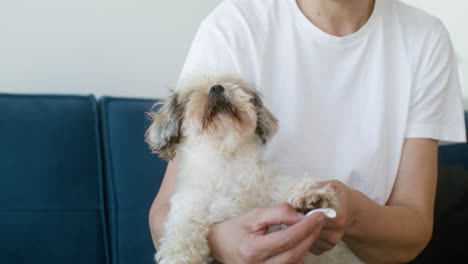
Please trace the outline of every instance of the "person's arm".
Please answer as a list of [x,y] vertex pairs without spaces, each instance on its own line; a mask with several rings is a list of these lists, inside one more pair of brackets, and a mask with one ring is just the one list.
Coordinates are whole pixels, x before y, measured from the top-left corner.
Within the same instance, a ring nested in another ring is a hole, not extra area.
[[438,142],[430,139],[406,139],[403,150],[398,175],[391,195],[386,205],[380,205],[375,202],[359,191],[351,188],[336,180],[322,182],[318,187],[328,184],[337,192],[340,205],[336,219],[329,221],[322,231],[319,238],[310,249],[311,253],[319,255],[334,248],[336,244],[343,240],[359,257],[367,263],[406,263],[415,258],[425,247],[431,239],[433,224],[433,217],[437,176],[437,160]]
[[158,193],[151,207],[149,215],[149,222],[152,238],[155,248],[158,248],[158,243],[163,234],[163,229],[164,223],[169,211],[170,205],[170,199],[174,191],[176,182],[177,170],[177,165],[175,161],[171,161],[168,165],[165,173],[163,181],[161,185]]
[[430,242],[433,226],[433,217],[437,176],[437,160],[438,142],[430,139],[407,139],[404,145],[398,175],[391,196],[385,206],[379,205],[357,190],[351,190],[354,217],[345,234],[343,239],[355,252],[363,260],[367,263],[406,263],[415,258],[425,247]]

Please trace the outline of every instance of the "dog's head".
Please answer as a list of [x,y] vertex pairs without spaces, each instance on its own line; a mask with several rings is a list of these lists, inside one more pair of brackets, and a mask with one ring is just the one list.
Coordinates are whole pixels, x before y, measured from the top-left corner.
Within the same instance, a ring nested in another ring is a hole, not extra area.
[[225,137],[235,138],[240,141],[248,137],[255,137],[263,145],[267,143],[277,131],[278,121],[263,104],[260,96],[250,84],[238,77],[230,75],[225,75],[217,78],[199,77],[183,81],[175,91],[171,91],[171,95],[164,101],[158,112],[150,112],[149,114],[153,121],[146,133],[146,141],[153,152],[158,153],[163,159],[172,160],[175,155],[177,146],[185,137],[201,137],[206,138],[213,142],[222,142]]

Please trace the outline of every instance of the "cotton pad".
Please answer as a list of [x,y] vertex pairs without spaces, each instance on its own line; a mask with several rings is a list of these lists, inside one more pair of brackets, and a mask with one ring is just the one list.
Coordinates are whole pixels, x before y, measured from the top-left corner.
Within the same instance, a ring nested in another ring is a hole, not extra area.
[[330,208],[318,208],[320,209],[315,209],[310,211],[305,215],[307,216],[312,215],[312,214],[321,212],[322,213],[328,218],[331,219],[336,218],[337,213],[336,212],[336,211]]

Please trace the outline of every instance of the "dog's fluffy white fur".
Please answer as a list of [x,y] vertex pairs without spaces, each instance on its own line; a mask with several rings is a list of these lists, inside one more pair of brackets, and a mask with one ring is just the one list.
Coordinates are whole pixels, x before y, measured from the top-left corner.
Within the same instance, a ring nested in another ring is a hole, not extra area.
[[[315,180],[311,177],[293,178],[278,174],[261,159],[262,151],[267,143],[274,135],[278,126],[277,120],[263,104],[259,95],[252,86],[244,80],[234,75],[224,75],[216,77],[196,77],[182,82],[162,105],[158,112],[150,112],[153,122],[146,135],[146,140],[153,152],[168,160],[177,159],[179,167],[176,189],[170,201],[170,211],[164,226],[164,235],[160,241],[160,248],[155,257],[159,264],[200,264],[209,262],[210,251],[207,238],[210,225],[239,215],[257,207],[263,207],[287,202],[299,210],[312,209],[318,207],[338,208],[338,202],[333,189],[328,186],[317,190]],[[363,263],[341,242],[331,251],[319,256],[310,255],[306,263]]]

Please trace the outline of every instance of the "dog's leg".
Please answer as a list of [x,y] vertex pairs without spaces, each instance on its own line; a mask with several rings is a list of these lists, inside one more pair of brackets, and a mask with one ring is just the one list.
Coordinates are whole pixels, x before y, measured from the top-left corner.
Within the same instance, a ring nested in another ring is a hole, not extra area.
[[160,241],[160,248],[155,257],[158,264],[202,264],[207,262],[209,254],[209,247],[207,239],[210,224],[207,218],[207,210],[205,206],[208,204],[203,194],[199,194],[192,192],[177,192],[171,200],[171,207],[166,221],[164,227],[164,234]]

